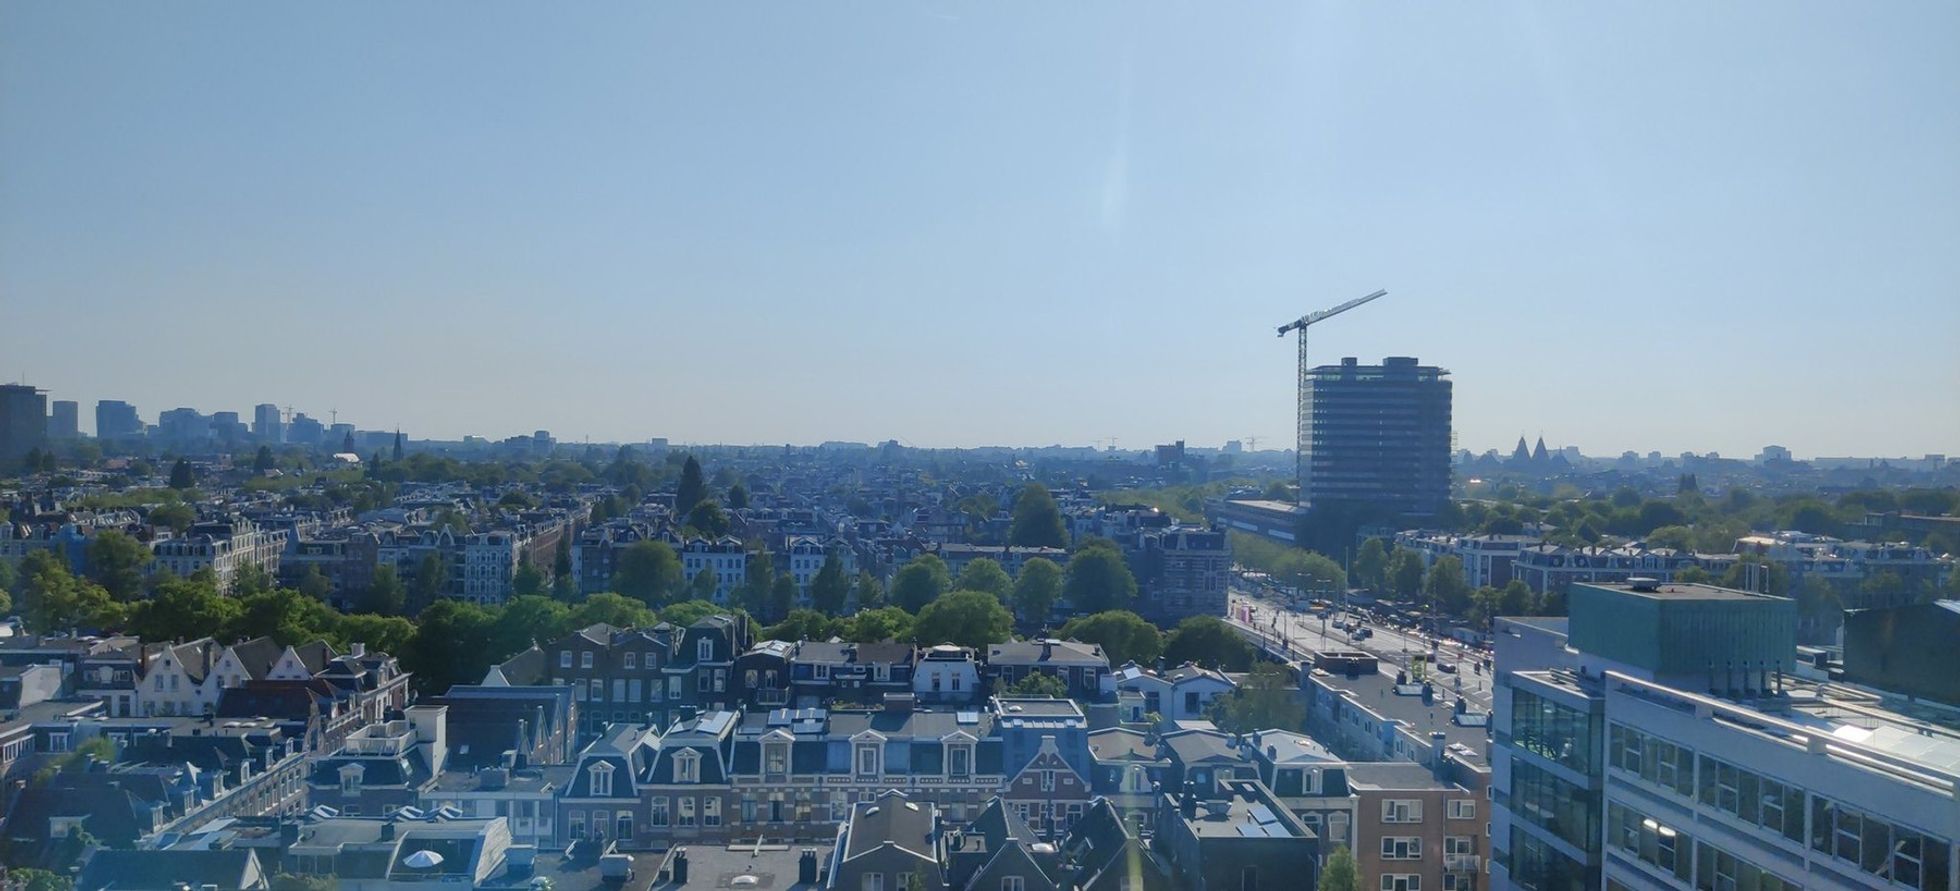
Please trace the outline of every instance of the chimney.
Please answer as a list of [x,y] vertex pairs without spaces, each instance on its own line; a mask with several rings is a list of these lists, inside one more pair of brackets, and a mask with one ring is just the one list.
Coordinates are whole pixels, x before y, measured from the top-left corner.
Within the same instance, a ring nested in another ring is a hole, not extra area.
[[675,849],[673,860],[673,884],[685,886],[688,880],[688,865],[687,850],[684,846]]
[[913,694],[907,693],[886,693],[883,700],[884,709],[887,713],[896,714],[908,714],[914,711],[915,698]]
[[391,841],[395,839],[396,835],[396,824],[394,818],[390,817],[382,826],[380,836],[380,840],[385,841]]
[[1054,641],[1052,638],[1045,638],[1042,643],[1042,651],[1041,658],[1045,661],[1051,658],[1053,649]]
[[360,658],[366,656],[366,650],[364,642],[352,642],[350,645],[349,655],[356,658]]
[[1194,782],[1187,780],[1184,785],[1182,798],[1180,802],[1180,813],[1184,819],[1191,820],[1196,818],[1197,804],[1196,787]]
[[818,859],[814,849],[804,848],[800,854],[798,870],[798,880],[799,884],[810,886],[816,885],[818,877]]

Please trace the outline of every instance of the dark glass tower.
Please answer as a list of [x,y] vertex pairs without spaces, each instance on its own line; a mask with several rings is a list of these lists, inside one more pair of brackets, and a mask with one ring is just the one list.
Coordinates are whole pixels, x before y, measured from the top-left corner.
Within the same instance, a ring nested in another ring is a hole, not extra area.
[[1379,365],[1362,366],[1353,358],[1311,369],[1300,381],[1298,466],[1301,504],[1309,508],[1339,504],[1370,507],[1389,514],[1424,516],[1439,512],[1450,494],[1451,384],[1443,368],[1419,365],[1414,357],[1389,357]]

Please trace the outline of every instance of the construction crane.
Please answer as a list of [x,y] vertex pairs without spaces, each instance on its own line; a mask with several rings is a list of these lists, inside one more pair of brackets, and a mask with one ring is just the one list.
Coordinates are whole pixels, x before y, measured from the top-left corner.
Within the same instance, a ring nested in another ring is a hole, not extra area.
[[1388,293],[1383,289],[1322,311],[1314,312],[1278,327],[1277,334],[1282,338],[1291,331],[1298,331],[1298,359],[1296,405],[1296,478],[1302,485],[1301,497],[1307,496],[1303,471],[1307,458],[1307,447],[1309,408],[1307,404],[1309,390],[1308,377],[1311,367],[1309,363],[1307,329],[1313,325],[1382,297]]

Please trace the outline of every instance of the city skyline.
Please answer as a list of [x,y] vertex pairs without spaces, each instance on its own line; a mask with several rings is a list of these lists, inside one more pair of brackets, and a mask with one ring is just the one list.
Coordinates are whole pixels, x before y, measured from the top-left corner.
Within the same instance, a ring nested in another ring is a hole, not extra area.
[[1293,351],[1272,326],[1385,286],[1391,296],[1313,329],[1318,361],[1410,356],[1453,372],[1458,445],[1504,451],[1520,434],[1607,455],[1626,449],[1747,455],[1772,442],[1808,455],[1960,452],[1960,364],[1949,338],[1960,326],[1960,178],[1949,152],[1960,140],[1960,62],[1946,49],[1960,10],[1935,4],[1611,11],[1528,6],[1405,17],[1392,10],[1267,9],[1220,16],[1102,5],[1024,15],[1011,10],[797,11],[751,19],[738,10],[593,7],[576,17],[434,5],[316,21],[292,9],[166,10],[83,5],[17,8],[0,40],[0,273],[5,369],[63,399],[242,410],[269,399],[447,438],[549,429],[564,439],[767,442],[892,439],[924,445],[1285,441],[1292,426]]

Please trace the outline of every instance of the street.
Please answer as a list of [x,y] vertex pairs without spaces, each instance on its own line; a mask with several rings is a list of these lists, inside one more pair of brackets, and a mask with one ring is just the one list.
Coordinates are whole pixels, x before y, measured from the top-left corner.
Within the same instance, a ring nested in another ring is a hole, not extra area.
[[1458,668],[1453,676],[1431,669],[1431,683],[1458,692],[1481,709],[1491,708],[1490,676],[1477,670],[1484,653],[1451,640],[1436,644],[1419,633],[1374,623],[1363,614],[1355,614],[1372,633],[1371,637],[1357,641],[1334,626],[1346,616],[1339,611],[1325,618],[1291,611],[1279,604],[1234,588],[1228,599],[1228,621],[1254,632],[1267,641],[1276,641],[1297,658],[1306,658],[1310,652],[1362,650],[1375,656],[1387,667],[1406,667],[1412,654],[1431,653]]

